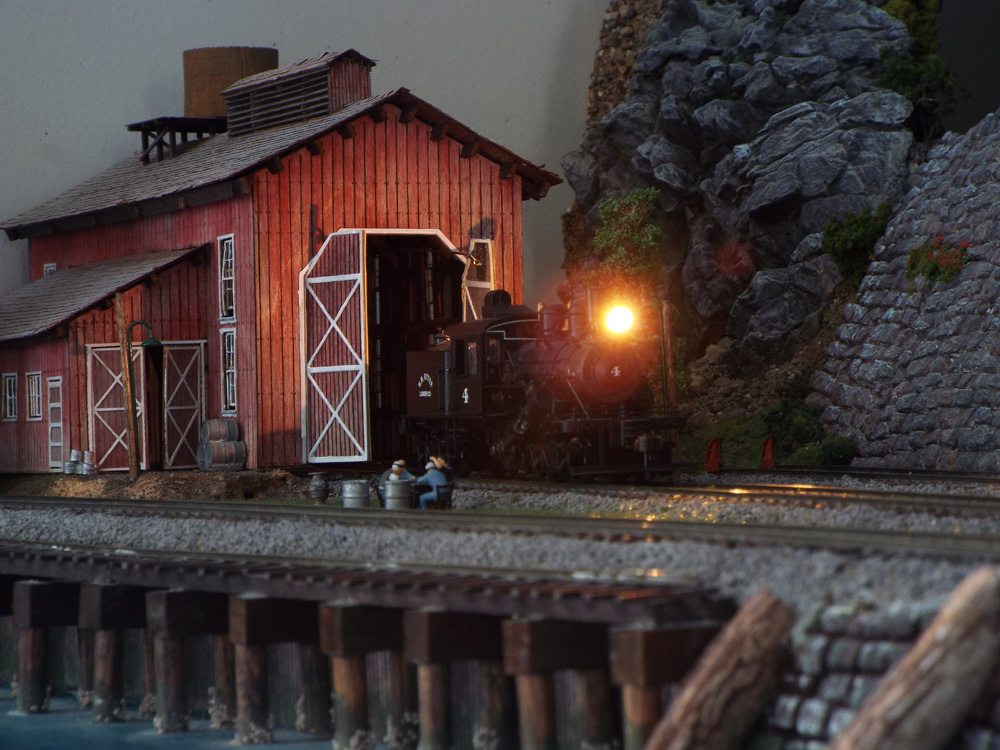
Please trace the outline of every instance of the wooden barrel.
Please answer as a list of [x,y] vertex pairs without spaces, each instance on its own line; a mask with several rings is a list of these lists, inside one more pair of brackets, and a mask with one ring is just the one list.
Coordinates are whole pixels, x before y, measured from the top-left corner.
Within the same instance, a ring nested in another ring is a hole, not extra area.
[[201,424],[201,441],[206,443],[213,441],[240,441],[240,430],[238,420],[221,418],[207,420]]
[[204,470],[220,470],[220,467],[225,466],[225,470],[236,470],[244,467],[246,459],[246,447],[243,441],[212,441],[199,443],[198,452],[198,463],[200,468]]

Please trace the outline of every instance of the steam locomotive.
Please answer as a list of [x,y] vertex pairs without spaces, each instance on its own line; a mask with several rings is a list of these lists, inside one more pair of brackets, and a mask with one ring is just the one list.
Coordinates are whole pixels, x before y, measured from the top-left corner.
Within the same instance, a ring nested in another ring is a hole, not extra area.
[[643,360],[632,343],[598,335],[591,304],[553,305],[537,311],[512,303],[509,293],[496,289],[485,296],[482,318],[445,327],[429,349],[407,352],[406,431],[416,439],[418,456],[447,454],[459,475],[481,470],[496,475],[523,475],[562,480],[625,475],[638,481],[677,470],[671,462],[669,431],[684,425],[679,413],[654,409]]

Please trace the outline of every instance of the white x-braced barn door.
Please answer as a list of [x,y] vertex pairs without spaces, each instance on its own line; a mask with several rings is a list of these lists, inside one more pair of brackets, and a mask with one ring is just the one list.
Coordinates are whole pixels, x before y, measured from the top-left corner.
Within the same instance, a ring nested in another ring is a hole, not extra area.
[[[122,372],[121,351],[119,345],[88,345],[87,371],[88,393],[88,422],[89,444],[95,455],[95,463],[100,470],[125,470],[129,469],[126,414],[130,401],[125,392]],[[132,347],[133,373],[135,377],[135,387],[140,466],[146,468],[145,424],[146,420],[143,395],[145,387],[142,346]]]
[[163,351],[163,384],[165,468],[170,469],[197,468],[197,452],[201,424],[204,420],[204,379],[203,375],[204,347],[203,342],[165,343]]
[[327,463],[369,460],[368,410],[365,363],[366,359],[364,265],[364,245],[362,231],[352,230],[331,234],[315,256],[300,274],[300,311],[303,461],[307,463]]

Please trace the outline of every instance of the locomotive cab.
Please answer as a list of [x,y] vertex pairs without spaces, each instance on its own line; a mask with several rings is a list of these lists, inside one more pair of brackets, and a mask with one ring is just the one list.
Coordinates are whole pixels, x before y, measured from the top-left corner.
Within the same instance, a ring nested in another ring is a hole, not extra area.
[[510,409],[512,397],[516,392],[512,371],[513,361],[512,352],[519,343],[534,337],[535,319],[518,317],[506,321],[481,320],[455,325],[445,330],[446,342],[429,351],[412,351],[407,353],[407,406],[409,416],[476,418],[502,415]]

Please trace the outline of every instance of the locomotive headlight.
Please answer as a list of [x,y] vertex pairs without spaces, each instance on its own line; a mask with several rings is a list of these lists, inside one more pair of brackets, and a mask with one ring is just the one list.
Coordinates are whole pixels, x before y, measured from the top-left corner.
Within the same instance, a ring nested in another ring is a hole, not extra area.
[[622,333],[630,329],[634,321],[634,315],[628,308],[621,306],[616,306],[608,312],[605,319],[605,323],[608,329],[615,333]]

